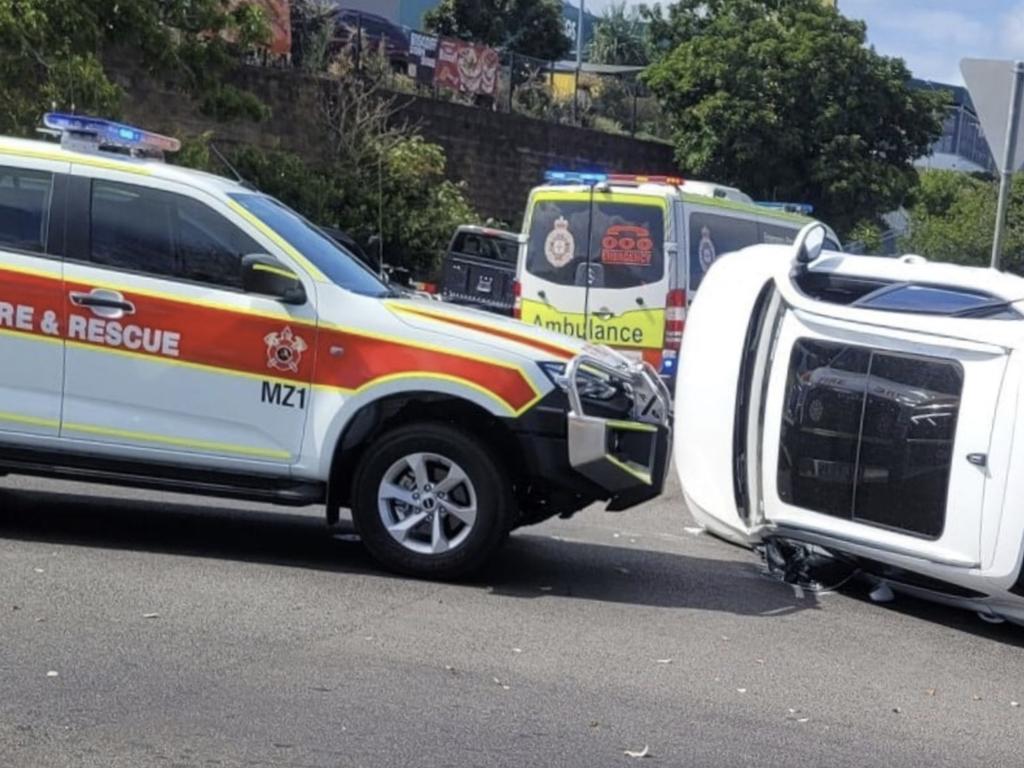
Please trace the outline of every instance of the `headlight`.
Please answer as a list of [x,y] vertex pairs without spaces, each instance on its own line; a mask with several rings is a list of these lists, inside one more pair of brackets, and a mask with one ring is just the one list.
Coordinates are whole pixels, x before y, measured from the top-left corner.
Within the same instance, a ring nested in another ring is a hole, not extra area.
[[[610,400],[620,393],[620,387],[618,383],[603,374],[582,367],[577,375],[577,384],[580,397],[584,399],[605,401]],[[563,391],[568,391],[568,382],[565,374],[566,368],[565,363],[553,362],[541,362],[540,367],[553,383]]]

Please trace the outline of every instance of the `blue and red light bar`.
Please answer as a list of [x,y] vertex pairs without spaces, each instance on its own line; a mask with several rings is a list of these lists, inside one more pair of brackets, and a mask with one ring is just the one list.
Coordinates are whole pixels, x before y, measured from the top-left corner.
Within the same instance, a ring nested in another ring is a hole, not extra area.
[[596,172],[556,171],[548,171],[543,175],[546,182],[554,184],[577,184],[592,185],[608,181],[608,174],[604,173]]
[[608,179],[610,183],[631,184],[664,184],[674,186],[682,186],[685,182],[683,178],[678,176],[666,175],[630,174],[610,174]]
[[815,209],[813,205],[807,203],[775,202],[760,201],[755,204],[761,207],[784,211],[790,213],[802,214],[808,216],[813,214]]
[[46,113],[43,118],[43,124],[47,128],[65,135],[94,140],[101,146],[111,146],[151,152],[178,152],[182,146],[179,140],[124,124],[100,118],[62,113]]
[[684,184],[684,179],[678,176],[662,175],[631,174],[592,172],[561,171],[547,171],[544,176],[546,182],[554,184],[570,184],[593,185],[605,183],[629,185],[652,184],[665,184],[675,186],[680,186]]

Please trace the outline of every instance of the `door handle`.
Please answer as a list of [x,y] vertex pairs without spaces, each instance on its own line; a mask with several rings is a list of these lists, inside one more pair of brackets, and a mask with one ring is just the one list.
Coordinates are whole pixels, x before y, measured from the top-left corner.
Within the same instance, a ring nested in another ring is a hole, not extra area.
[[969,453],[966,458],[968,462],[975,466],[982,468],[987,467],[987,461],[988,459],[987,454],[981,453]]
[[108,317],[135,313],[135,305],[126,299],[118,292],[99,289],[95,289],[90,292],[71,292],[69,296],[70,300],[74,305],[88,308],[96,314]]
[[591,313],[603,320],[607,320],[615,316],[612,311],[605,309],[600,310],[596,310]]

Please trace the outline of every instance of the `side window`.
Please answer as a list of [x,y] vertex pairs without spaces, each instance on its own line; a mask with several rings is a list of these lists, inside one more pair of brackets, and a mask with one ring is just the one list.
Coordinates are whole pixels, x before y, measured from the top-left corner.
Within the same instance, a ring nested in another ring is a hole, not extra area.
[[691,212],[689,223],[690,249],[690,291],[696,290],[708,269],[722,255],[756,244],[761,240],[757,222],[735,217],[697,212]]
[[172,209],[166,193],[141,187],[94,179],[92,186],[90,216],[90,259],[97,264],[162,276],[174,276],[176,269],[176,261],[172,236]]
[[177,248],[179,259],[179,275],[188,280],[241,289],[241,258],[247,254],[260,253],[265,250],[226,219],[200,202],[184,197],[178,197],[176,209]]
[[767,244],[790,245],[794,243],[799,230],[775,224],[765,223],[760,223],[760,241]]
[[933,539],[941,537],[945,522],[946,503],[964,374],[959,362],[938,358],[914,356],[803,338],[793,348],[787,380],[778,465],[778,488],[781,501],[832,516]]
[[116,268],[234,288],[241,288],[241,257],[262,251],[258,244],[213,210],[193,199],[165,191],[95,179],[92,186],[91,205],[91,261]]
[[0,246],[40,253],[45,253],[53,179],[53,175],[48,172],[0,166]]

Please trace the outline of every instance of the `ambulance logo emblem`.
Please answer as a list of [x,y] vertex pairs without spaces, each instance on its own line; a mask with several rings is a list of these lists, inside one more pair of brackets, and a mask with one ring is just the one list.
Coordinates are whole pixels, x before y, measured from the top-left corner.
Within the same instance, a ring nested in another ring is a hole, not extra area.
[[301,337],[295,335],[290,327],[286,327],[280,332],[271,333],[264,337],[267,348],[267,367],[279,371],[298,373],[302,354],[309,347]]
[[569,224],[565,217],[560,216],[554,223],[554,227],[545,239],[544,250],[545,257],[553,267],[561,268],[573,260],[575,248],[575,240],[569,229]]
[[706,272],[717,258],[716,248],[711,237],[711,232],[709,227],[705,226],[701,230],[701,238],[698,249],[699,259],[702,269]]

